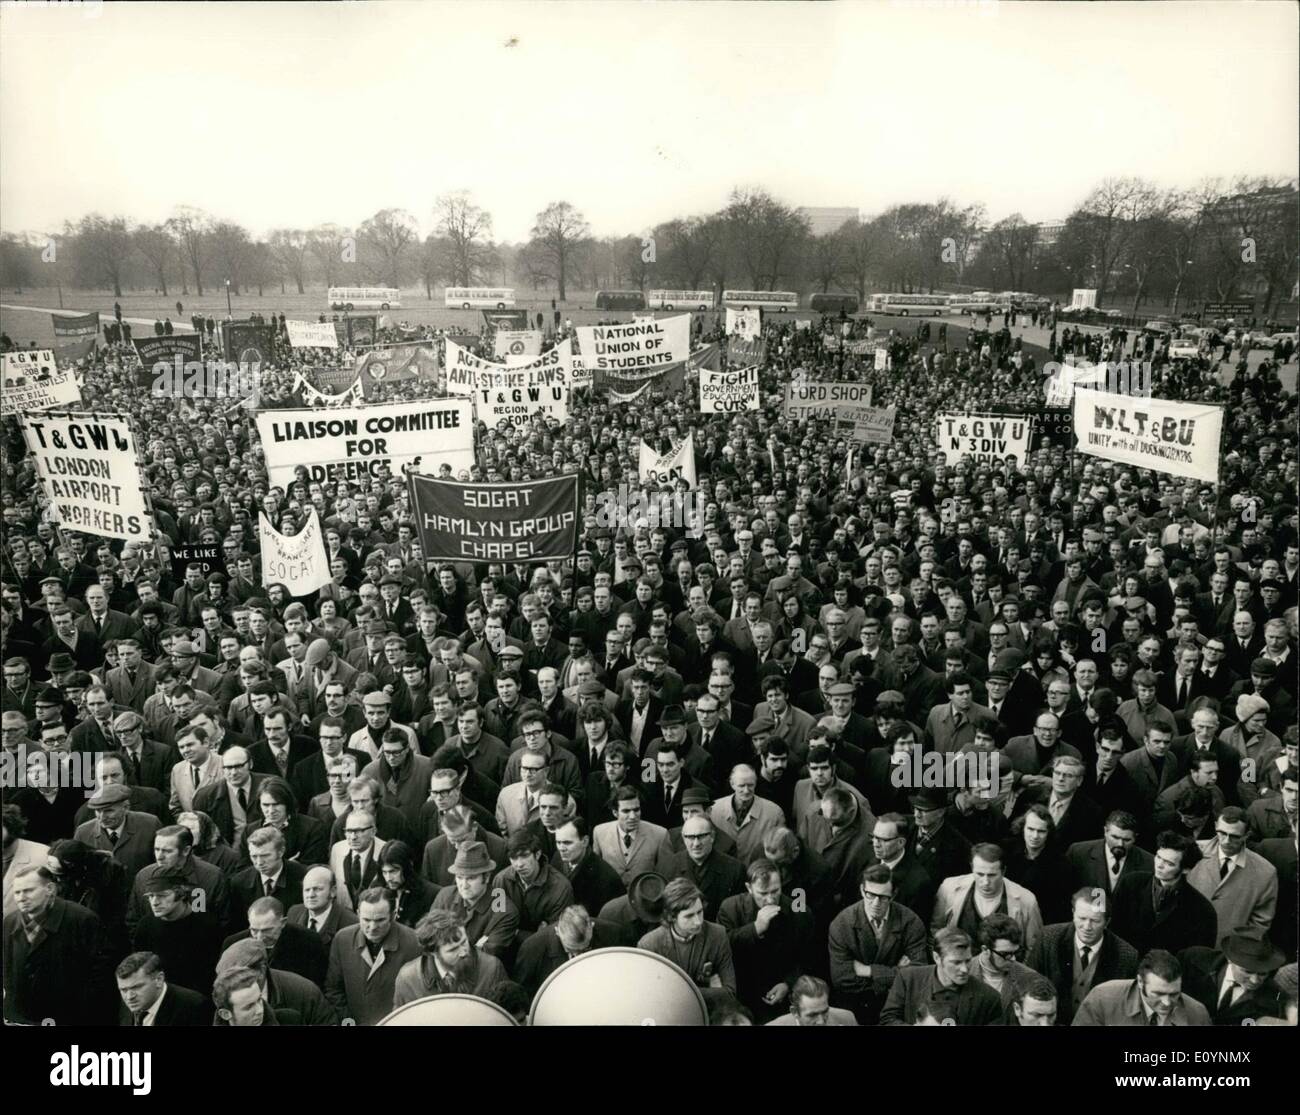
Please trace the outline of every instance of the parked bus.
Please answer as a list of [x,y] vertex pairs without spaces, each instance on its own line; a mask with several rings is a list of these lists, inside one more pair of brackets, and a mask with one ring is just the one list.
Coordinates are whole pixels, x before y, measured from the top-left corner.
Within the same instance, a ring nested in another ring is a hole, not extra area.
[[837,313],[854,314],[858,311],[859,304],[857,298],[852,295],[824,293],[814,293],[809,298],[808,309],[824,313]]
[[799,309],[799,296],[796,292],[780,291],[724,290],[722,297],[723,305],[736,309],[759,308],[778,312],[793,311]]
[[1003,305],[995,295],[977,294],[952,295],[949,299],[949,312],[965,315],[981,315],[985,313],[1001,312]]
[[950,296],[946,294],[925,294],[879,293],[872,295],[869,301],[869,308],[871,312],[904,316],[939,316],[949,311],[950,303]]
[[627,310],[638,311],[647,309],[647,300],[645,294],[638,290],[597,291],[596,306],[597,310]]
[[396,288],[378,287],[329,287],[327,294],[329,306],[331,310],[376,309],[386,310],[400,308],[400,290]]
[[713,309],[716,301],[714,292],[710,290],[651,290],[645,295],[648,309],[673,311],[678,309],[703,311]]
[[482,287],[452,288],[445,288],[444,303],[447,308],[460,308],[465,309],[484,308],[506,309],[515,306],[515,292],[513,288],[490,288]]

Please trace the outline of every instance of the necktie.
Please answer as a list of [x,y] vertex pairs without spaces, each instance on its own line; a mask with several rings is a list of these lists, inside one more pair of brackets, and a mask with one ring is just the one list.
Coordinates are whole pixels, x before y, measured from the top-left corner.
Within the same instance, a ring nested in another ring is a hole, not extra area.
[[883,929],[883,924],[880,920],[874,919],[869,919],[873,934],[878,940]]
[[623,842],[625,850],[630,850],[633,841],[633,837],[631,833],[627,833],[625,832],[623,836]]
[[1093,951],[1091,946],[1083,945],[1080,951],[1081,955],[1082,967],[1084,970],[1088,967],[1092,951]]
[[263,880],[264,895],[270,898],[273,894],[274,888],[274,881],[268,877]]
[[201,780],[201,776],[199,768],[191,763],[192,784],[194,789],[200,788]]
[[673,793],[672,787],[665,785],[664,804],[665,812],[671,808]]
[[706,751],[709,750],[712,736],[712,732],[704,732],[701,737],[701,745]]
[[1226,879],[1232,870],[1233,860],[1228,859],[1221,864],[1220,873],[1221,881]]
[[601,763],[601,758],[600,753],[597,748],[593,746],[590,751],[590,767],[593,769],[597,769]]
[[1184,702],[1185,688],[1185,681],[1181,675],[1176,675],[1176,703],[1180,705]]
[[119,833],[116,831],[106,831],[107,837],[111,845],[116,846],[119,839]]
[[1231,1006],[1234,998],[1234,992],[1237,986],[1235,982],[1229,979],[1218,1002],[1217,1010],[1221,1012]]
[[139,1027],[143,1026],[147,1011],[135,1011],[132,1015],[133,1020],[132,1027]]
[[307,928],[312,932],[319,933],[320,926],[317,919],[313,914],[308,916]]
[[354,852],[350,855],[347,876],[348,885],[351,890],[355,891],[359,888],[361,875],[361,864],[359,854]]
[[1147,1024],[1149,1026],[1157,1026],[1161,1025],[1160,1019],[1159,1015],[1154,1012],[1152,1012]]
[[247,812],[248,802],[247,792],[245,788],[240,788],[237,793],[237,798],[242,811]]

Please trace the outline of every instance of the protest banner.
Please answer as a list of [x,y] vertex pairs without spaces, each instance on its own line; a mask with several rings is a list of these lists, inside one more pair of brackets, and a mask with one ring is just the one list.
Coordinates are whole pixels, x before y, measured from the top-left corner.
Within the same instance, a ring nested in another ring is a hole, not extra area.
[[583,363],[580,353],[571,352],[570,365],[570,383],[571,389],[586,388],[592,388],[594,381],[594,370]]
[[1031,423],[1026,415],[1020,413],[1013,415],[943,415],[938,418],[936,438],[940,450],[946,453],[950,464],[969,459],[978,462],[987,462],[1012,456],[1023,462],[1029,451]]
[[494,354],[501,359],[512,356],[534,357],[541,354],[542,334],[540,330],[531,330],[497,329],[494,340]]
[[841,348],[841,339],[833,334],[823,334],[822,339],[821,337],[823,349],[830,352],[838,352]]
[[523,330],[529,327],[528,313],[527,309],[482,309],[482,314],[485,327],[491,329]]
[[81,403],[81,394],[75,375],[71,370],[59,372],[53,349],[37,350],[7,353],[0,357],[0,373],[3,388],[0,392],[0,415],[11,415],[24,411],[40,411],[55,407],[67,407]]
[[1206,320],[1219,317],[1242,318],[1254,317],[1255,309],[1254,299],[1224,301],[1208,301],[1204,303],[1202,311],[1202,318]]
[[727,372],[702,370],[699,375],[701,413],[727,413],[756,410],[760,408],[759,391],[759,369],[754,366]]
[[880,371],[889,370],[891,361],[887,347],[876,347],[874,351],[873,366],[874,370]]
[[872,387],[866,384],[808,380],[802,379],[786,385],[784,412],[787,417],[798,419],[839,415],[846,417],[852,412],[860,412],[872,407]]
[[337,393],[351,388],[358,378],[357,367],[314,366],[303,370],[302,375],[309,384],[326,393]]
[[845,349],[849,354],[861,356],[868,355],[874,351],[874,347],[873,342],[869,339],[859,339],[846,342]]
[[578,476],[570,475],[522,482],[469,484],[415,475],[409,477],[411,503],[424,557],[431,560],[519,563],[535,564],[572,557],[579,523]]
[[333,408],[358,404],[363,400],[364,394],[360,377],[353,371],[347,370],[352,377],[352,383],[340,393],[328,393],[317,389],[298,372],[295,377],[294,391],[304,406],[311,407],[324,407]]
[[222,339],[224,358],[228,361],[249,365],[270,366],[274,352],[271,326],[248,321],[222,322]]
[[52,521],[76,530],[126,541],[149,542],[153,526],[142,485],[137,443],[129,418],[121,413],[79,414],[47,412],[36,416],[19,416],[18,421],[52,509]]
[[490,362],[451,342],[446,347],[448,394],[474,398],[477,419],[487,424],[489,430],[497,430],[504,424],[512,426],[526,426],[536,413],[563,422],[568,417],[570,345],[567,341],[524,365],[508,366]]
[[866,444],[890,444],[893,439],[896,416],[896,407],[870,407],[850,412],[837,420],[836,431],[838,435],[848,437],[854,442]]
[[79,315],[61,314],[52,314],[53,331],[56,338],[77,338],[89,336],[97,336],[99,332],[99,314],[96,310]]
[[306,522],[296,535],[285,535],[276,530],[264,513],[259,513],[259,535],[262,581],[262,585],[283,584],[291,597],[302,597],[315,593],[331,581],[328,558],[316,508],[312,507]]
[[55,344],[53,351],[57,365],[62,368],[67,368],[88,357],[96,350],[97,339],[94,335],[74,340],[62,344]]
[[811,319],[795,319],[795,327],[797,331],[806,331],[811,329],[812,324]]
[[194,564],[200,566],[205,577],[212,572],[227,572],[221,545],[217,543],[189,543],[170,546],[170,559],[173,579],[178,586],[183,582],[187,565]]
[[748,339],[736,336],[728,337],[727,348],[727,361],[733,365],[747,366],[753,364],[762,365],[766,358],[766,342],[760,338]]
[[673,364],[684,363],[690,355],[690,314],[681,314],[659,320],[584,327],[577,328],[580,350],[584,363],[597,372],[604,372],[624,380],[644,380],[666,372]]
[[643,441],[639,445],[639,473],[641,482],[646,485],[675,484],[678,479],[685,479],[691,488],[697,487],[697,473],[695,461],[693,432],[692,431],[676,449],[661,455]]
[[268,410],[255,416],[271,484],[286,489],[295,480],[295,468],[304,465],[310,479],[320,481],[354,480],[362,476],[399,475],[403,465],[414,465],[422,472],[435,473],[444,462],[456,472],[473,467],[473,423],[471,403],[462,399],[434,399],[357,407],[350,406],[331,411],[327,417],[314,410]]
[[608,387],[608,396],[613,401],[622,404],[633,403],[650,392],[652,382],[644,382],[642,386],[628,393],[621,392],[613,387]]
[[1077,387],[1074,396],[1074,431],[1081,451],[1100,458],[1217,485],[1223,414],[1222,407],[1154,398],[1134,399]]
[[755,307],[737,310],[729,307],[726,310],[726,322],[725,331],[728,336],[738,336],[747,340],[757,339],[761,334],[762,330],[761,319],[761,309]]
[[137,387],[151,391],[158,376],[157,365],[166,366],[166,374],[170,377],[173,369],[180,367],[183,375],[186,365],[203,366],[202,339],[198,334],[191,334],[131,339],[141,364],[136,373]]
[[336,349],[338,345],[338,335],[334,322],[311,322],[286,319],[285,325],[290,345],[294,348],[309,347]]
[[418,379],[437,381],[439,365],[436,349],[429,342],[413,342],[371,349],[359,357],[354,370],[360,378],[363,392],[380,383],[395,383]]
[[375,344],[377,340],[378,319],[376,314],[349,317],[345,319],[348,331],[348,344],[355,349]]
[[1096,303],[1097,293],[1096,289],[1073,288],[1070,309],[1096,309]]

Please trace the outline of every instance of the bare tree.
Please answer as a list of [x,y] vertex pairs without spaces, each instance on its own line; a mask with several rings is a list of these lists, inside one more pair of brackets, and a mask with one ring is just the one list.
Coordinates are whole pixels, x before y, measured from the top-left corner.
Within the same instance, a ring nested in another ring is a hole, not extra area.
[[584,216],[566,200],[551,203],[537,215],[532,232],[532,245],[536,248],[530,253],[530,265],[536,267],[539,273],[556,283],[560,301],[567,298],[567,282],[577,249],[577,244],[589,235],[589,226]]
[[147,262],[156,283],[164,296],[168,295],[168,274],[177,258],[177,245],[175,239],[164,224],[140,226],[133,231],[133,243],[136,250]]
[[367,252],[366,265],[375,277],[393,287],[400,288],[413,245],[418,245],[418,229],[414,218],[405,211],[391,208],[379,211],[363,223],[359,230],[359,243]]
[[843,272],[856,291],[860,306],[866,306],[868,282],[878,275],[881,264],[883,236],[877,219],[867,222],[855,219],[847,222],[834,234],[842,242],[841,255]]
[[999,280],[1005,277],[1005,289],[1024,290],[1029,287],[1029,273],[1032,266],[1038,239],[1038,227],[1025,221],[1021,213],[1016,213],[992,225],[983,242],[981,254],[991,266],[993,275]]
[[348,233],[338,225],[326,224],[310,230],[307,234],[307,249],[318,265],[326,286],[334,286],[348,248]]
[[446,268],[450,284],[456,286],[473,286],[489,274],[492,264],[492,219],[489,213],[473,203],[467,191],[457,191],[440,196],[435,202],[434,213],[437,231],[450,253]]
[[703,288],[706,279],[724,267],[727,231],[725,222],[717,214],[670,220],[658,226],[652,232],[661,272],[686,289],[697,290]]
[[793,275],[798,258],[810,232],[809,222],[794,209],[776,200],[764,190],[737,187],[732,192],[724,212],[730,231],[730,245],[749,281],[757,289],[773,289],[781,277]]
[[281,274],[286,276],[295,282],[297,293],[304,294],[310,245],[309,235],[305,230],[289,229],[277,229],[271,231],[268,240],[269,247],[279,265]]
[[78,277],[92,286],[111,286],[115,297],[120,297],[122,293],[121,285],[124,266],[133,250],[133,241],[130,229],[125,219],[120,217],[109,218],[93,213],[83,217],[76,225],[69,224],[64,232],[67,238],[75,242],[75,257],[78,263]]
[[811,238],[809,245],[807,270],[809,276],[822,293],[828,293],[832,285],[838,283],[845,270],[845,247],[843,239],[835,231],[821,236]]
[[203,296],[202,271],[208,256],[212,219],[203,211],[193,207],[181,206],[165,224],[176,239],[185,262],[189,265],[194,280],[197,296]]
[[218,279],[230,282],[231,292],[237,295],[252,280],[254,247],[246,229],[231,221],[220,221],[213,224],[210,234],[212,263],[219,273]]
[[[432,300],[434,286],[438,284],[446,274],[446,269],[454,255],[454,247],[447,238],[430,234],[421,245],[418,261],[420,276],[426,291],[427,300]],[[450,285],[467,285],[454,282]]]

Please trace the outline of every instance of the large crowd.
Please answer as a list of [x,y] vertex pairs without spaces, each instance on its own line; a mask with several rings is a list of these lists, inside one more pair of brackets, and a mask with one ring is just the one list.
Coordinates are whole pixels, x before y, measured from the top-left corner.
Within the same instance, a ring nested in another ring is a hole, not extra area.
[[[582,519],[573,558],[535,566],[425,562],[404,476],[270,484],[251,409],[224,400],[152,398],[120,333],[84,362],[84,409],[132,414],[158,533],[152,548],[61,530],[50,519],[15,423],[5,420],[3,496],[4,1020],[21,1025],[371,1025],[412,1000],[456,991],[487,998],[521,1021],[551,973],[588,950],[625,945],[670,958],[699,986],[714,1024],[1240,1025],[1296,1022],[1298,457],[1296,396],[1281,387],[1282,350],[1252,367],[1228,328],[1190,362],[1139,330],[1075,328],[1050,318],[1046,349],[1022,341],[1010,324],[768,320],[758,411],[701,415],[694,381],[623,403],[598,390],[574,393],[567,421],[477,432],[474,482],[580,475]],[[1026,459],[952,460],[935,444],[938,414],[1040,413],[1053,360],[1149,360],[1153,393],[1226,407],[1218,485],[1134,469],[1079,452],[1060,433],[1036,435]],[[799,378],[872,383],[875,403],[898,408],[892,443],[853,446],[832,417],[794,421],[781,405],[786,384]],[[293,534],[317,509],[333,581],[308,599],[260,581],[258,518]],[[275,361],[263,374],[257,406],[292,406],[297,383],[328,355],[293,350],[274,316]],[[640,444],[666,454],[692,433],[698,484],[642,485]],[[220,570],[172,560],[173,548],[219,544]],[[887,331],[888,369],[846,342]],[[437,380],[383,386],[380,399],[437,395]],[[697,316],[692,343],[727,345],[721,320]],[[389,328],[379,339],[442,345],[440,330]]]

